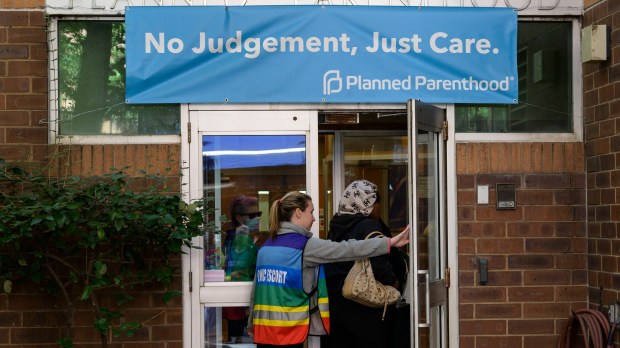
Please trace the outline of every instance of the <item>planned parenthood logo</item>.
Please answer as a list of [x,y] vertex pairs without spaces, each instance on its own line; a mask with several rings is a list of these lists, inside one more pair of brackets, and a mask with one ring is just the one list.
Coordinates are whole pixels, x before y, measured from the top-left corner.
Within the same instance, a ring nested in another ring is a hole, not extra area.
[[323,79],[323,95],[329,95],[333,93],[337,93],[341,92],[342,88],[342,79],[340,75],[340,70],[329,70],[324,74]]
[[411,91],[411,90],[428,92],[443,91],[461,91],[465,92],[488,91],[508,91],[511,83],[515,80],[513,76],[507,76],[503,79],[495,80],[478,79],[470,75],[456,79],[435,79],[431,77],[423,75],[405,75],[395,78],[380,78],[361,75],[342,75],[340,70],[328,70],[323,77],[323,95],[330,95],[340,93],[344,90],[349,91]]

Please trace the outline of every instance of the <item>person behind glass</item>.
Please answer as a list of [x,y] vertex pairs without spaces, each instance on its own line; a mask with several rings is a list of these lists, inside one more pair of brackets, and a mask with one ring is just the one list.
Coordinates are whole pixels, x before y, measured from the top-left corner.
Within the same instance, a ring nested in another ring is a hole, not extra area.
[[[344,281],[354,262],[349,261],[329,264],[325,266],[326,277],[330,302],[331,326],[331,334],[327,337],[322,338],[322,347],[335,348],[384,348],[390,346],[389,340],[394,341],[394,337],[390,337],[390,329],[393,324],[393,318],[394,306],[389,306],[387,315],[383,318],[383,308],[372,308],[344,298],[342,292]],[[380,232],[387,237],[391,236],[390,230],[381,219],[380,196],[374,183],[366,180],[355,180],[345,189],[340,200],[337,213],[331,218],[328,239],[336,242],[346,240],[363,240],[371,233],[376,231]],[[391,285],[400,290],[406,280],[407,258],[405,253],[393,246],[389,254],[370,258],[375,279],[385,285]]]
[[[260,221],[261,213],[258,209],[258,201],[256,197],[242,196],[238,196],[233,199],[230,208],[231,219],[230,223],[232,228],[227,231],[227,236],[225,242],[226,263],[225,270],[226,281],[253,281],[256,262],[257,248],[250,234],[257,231]],[[234,342],[241,343],[247,321],[247,307],[224,307],[222,310],[222,317],[227,320],[229,341],[233,342],[233,338],[236,338]]]
[[302,347],[308,335],[327,335],[330,330],[330,313],[324,274],[322,264],[340,261],[350,261],[389,253],[391,246],[401,247],[409,242],[409,226],[393,238],[379,238],[362,241],[356,240],[337,242],[313,238],[310,229],[315,220],[313,203],[310,196],[300,192],[292,191],[273,203],[270,210],[270,237],[260,249],[257,256],[256,275],[252,291],[248,332],[252,333],[257,347]]

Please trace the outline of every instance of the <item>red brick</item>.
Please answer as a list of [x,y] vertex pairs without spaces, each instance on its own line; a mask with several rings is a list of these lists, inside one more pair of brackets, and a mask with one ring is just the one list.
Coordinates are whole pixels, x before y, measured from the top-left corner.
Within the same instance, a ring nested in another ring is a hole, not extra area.
[[[48,55],[47,46],[44,44],[29,44],[30,54],[30,59],[35,61],[46,60],[47,60],[47,53]],[[47,75],[44,76],[47,77]]]
[[492,151],[489,143],[480,143],[479,145],[478,143],[479,153],[479,163],[478,168],[480,173],[487,173],[491,171],[490,168],[490,156],[491,156],[490,152]]
[[573,211],[571,207],[567,206],[527,206],[523,208],[523,218],[527,221],[571,221],[573,217]]
[[12,145],[0,144],[0,157],[8,161],[15,160],[26,160],[30,159],[31,155],[31,147],[27,145]]
[[551,268],[554,263],[553,256],[549,255],[533,255],[530,254],[526,255],[508,255],[508,269],[536,269]]
[[561,318],[570,314],[570,307],[569,303],[523,303],[523,316],[527,318]]
[[558,286],[556,289],[556,301],[578,301],[582,302],[587,300],[587,290],[586,286]]
[[587,258],[585,254],[559,254],[554,256],[555,260],[556,268],[559,269],[586,269],[587,265]]
[[25,111],[0,111],[0,123],[4,126],[26,126],[30,125],[30,117],[29,112]]
[[36,94],[15,94],[6,96],[7,110],[47,110],[48,106],[48,102],[47,95],[43,94],[38,95]]
[[475,174],[479,173],[478,166],[479,159],[478,156],[479,155],[478,148],[478,144],[468,144],[467,149],[467,163],[466,161],[467,168],[467,172],[470,173]]
[[43,94],[47,96],[48,88],[48,80],[45,78],[32,78],[32,85],[31,83],[32,88],[32,92],[38,94]]
[[516,192],[517,198],[517,204],[522,205],[549,205],[554,203],[554,191],[548,190],[519,190]]
[[27,78],[2,78],[0,81],[0,93],[25,93],[30,92],[30,80]]
[[47,76],[47,62],[43,61],[8,61],[8,70],[9,76],[14,77],[43,77]]
[[540,336],[536,335],[525,335],[523,338],[523,348],[534,347],[556,347],[559,340],[559,335],[544,335]]
[[459,347],[462,348],[475,348],[475,337],[471,337],[461,336],[459,338]]
[[[82,347],[89,343],[93,344],[96,343],[101,345],[101,336],[98,330],[95,329],[92,325],[74,325],[72,332],[71,338],[77,346]],[[93,318],[91,316],[91,324]]]
[[459,315],[461,319],[464,319],[473,318],[474,312],[474,305],[470,304],[459,304]]
[[522,164],[521,166],[522,158],[521,160],[522,155],[521,144],[519,143],[515,143],[511,144],[511,170],[510,172],[514,173],[518,173],[522,172]]
[[555,322],[548,320],[508,320],[508,334],[523,334],[527,335],[548,334],[553,334],[554,332]]
[[166,310],[165,315],[165,323],[168,324],[178,325],[182,325],[183,321],[183,314],[182,310],[178,308],[176,309],[172,308],[171,310],[170,308]]
[[537,253],[542,252],[547,253],[551,253],[570,252],[572,248],[570,247],[572,246],[571,239],[567,238],[531,238],[525,240],[525,251],[529,253]]
[[461,221],[474,221],[475,217],[475,209],[469,206],[462,206],[457,208],[458,214],[458,220]]
[[[34,26],[45,27],[46,25],[46,19],[45,12],[43,11],[31,11],[29,12],[30,18],[30,26]],[[46,1],[44,0],[38,0],[41,1]]]
[[457,200],[458,204],[463,205],[470,205],[477,204],[477,197],[475,192],[473,191],[459,191],[457,194]]
[[499,146],[499,166],[498,171],[502,173],[508,173],[512,172],[512,149],[511,144],[507,143],[500,143]]
[[506,320],[461,320],[459,325],[460,335],[506,335]]
[[570,272],[565,270],[540,270],[536,271],[524,271],[524,285],[565,285],[570,283]]
[[524,250],[524,246],[523,239],[517,238],[504,238],[502,239],[495,238],[491,239],[479,239],[477,242],[477,252],[479,253],[488,254],[492,253],[497,254],[503,254],[522,253]]
[[522,336],[478,336],[476,339],[476,348],[518,348],[522,347]]
[[506,237],[506,225],[504,222],[494,223],[493,222],[489,223],[484,222],[480,223],[473,224],[473,237]]
[[24,11],[0,11],[0,26],[4,27],[5,26],[27,26],[29,23],[29,13]]
[[510,237],[546,237],[553,236],[555,227],[553,223],[539,222],[531,222],[527,223],[517,222],[509,222],[507,227],[508,233],[506,234]]
[[0,7],[4,8],[15,9],[30,9],[43,8],[45,4],[45,0],[3,0]]
[[585,190],[563,190],[554,192],[555,200],[556,204],[563,205],[580,205],[585,204],[586,200],[585,199]]
[[523,219],[523,212],[520,206],[513,210],[498,210],[493,206],[478,206],[476,209],[476,216],[478,221],[515,221]]
[[466,302],[506,302],[506,291],[504,288],[496,287],[482,287],[470,288],[462,288],[460,291],[460,300]]
[[[112,337],[110,341],[115,343],[126,342],[150,342],[155,339],[149,333],[149,327],[143,327],[138,329],[137,329],[132,332],[132,336],[127,336],[125,333],[117,337]],[[157,330],[159,330],[159,326],[158,328]]]
[[522,158],[521,161],[521,169],[523,173],[529,173],[533,172],[532,148],[532,144],[528,143],[524,143],[520,145],[521,149]]
[[569,188],[571,183],[569,175],[565,174],[533,174],[529,175],[525,175],[525,184],[527,188],[532,189],[558,189]]
[[475,304],[475,318],[512,318],[521,317],[521,304]]
[[66,324],[67,320],[67,315],[66,311],[47,311],[43,312],[39,311],[29,311],[23,313],[23,327],[61,327]]
[[19,143],[30,144],[37,143],[42,144],[48,142],[48,136],[47,129],[43,128],[9,128],[6,132],[6,139],[7,143]]
[[512,302],[548,302],[554,300],[554,288],[550,286],[548,287],[533,287],[529,286],[527,287],[512,287],[508,289],[508,300]]
[[0,312],[0,327],[17,327],[21,326],[21,318],[20,313],[12,311],[13,312]]
[[522,273],[519,271],[490,271],[488,277],[488,286],[506,286],[508,287],[513,286],[518,286],[522,285]]
[[40,28],[9,28],[8,33],[8,43],[45,43],[47,38],[46,37],[46,32]]
[[11,330],[11,343],[18,344],[29,344],[44,343],[57,342],[60,338],[60,329],[54,328],[15,328]]
[[152,342],[148,343],[125,343],[123,344],[123,348],[171,348],[171,345],[168,343],[155,343]]
[[164,340],[171,341],[182,341],[182,325],[176,326],[153,326],[152,335],[153,341],[160,341]]
[[467,168],[467,144],[458,143],[457,145],[456,143],[456,166],[457,174],[463,174],[468,173]]
[[542,172],[542,164],[544,159],[542,155],[542,153],[543,147],[541,143],[532,143],[531,151],[532,167],[532,171],[534,172],[538,172],[538,173]]
[[0,59],[24,59],[29,57],[29,53],[28,46],[24,45],[0,45]]

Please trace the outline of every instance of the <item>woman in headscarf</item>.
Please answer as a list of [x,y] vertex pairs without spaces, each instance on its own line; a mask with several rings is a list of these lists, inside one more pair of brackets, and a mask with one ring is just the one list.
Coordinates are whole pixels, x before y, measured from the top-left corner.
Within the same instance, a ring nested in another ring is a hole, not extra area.
[[[384,348],[389,346],[389,333],[392,322],[392,308],[388,308],[388,314],[383,320],[383,308],[372,308],[344,298],[342,292],[344,281],[354,262],[350,261],[327,264],[325,268],[330,305],[331,323],[331,331],[330,335],[322,339],[322,347],[333,348]],[[381,198],[375,184],[367,180],[357,180],[349,184],[342,194],[339,204],[337,213],[331,218],[328,238],[336,242],[348,240],[363,240],[373,232],[378,231],[387,237],[391,237],[390,230],[380,218],[381,210],[380,206]],[[407,259],[405,254],[393,246],[389,254],[370,258],[375,279],[383,284],[393,286],[401,291],[406,279]]]
[[248,331],[254,333],[254,340],[259,348],[278,346],[302,348],[308,335],[324,335],[330,332],[330,314],[323,268],[323,264],[345,260],[354,260],[386,254],[390,251],[391,246],[405,246],[409,241],[409,226],[393,238],[379,238],[362,241],[344,241],[338,243],[313,237],[310,229],[314,221],[314,206],[310,197],[304,193],[293,191],[273,203],[270,210],[270,239],[265,242],[258,252],[251,307]]

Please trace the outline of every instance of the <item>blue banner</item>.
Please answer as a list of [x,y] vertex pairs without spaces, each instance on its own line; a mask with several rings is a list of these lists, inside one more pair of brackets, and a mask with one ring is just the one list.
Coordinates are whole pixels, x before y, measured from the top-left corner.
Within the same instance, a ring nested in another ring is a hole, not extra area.
[[429,103],[516,103],[518,88],[516,56],[517,38],[517,11],[506,8],[421,7],[385,6],[335,6],[153,7],[131,6],[126,9],[127,73],[126,94],[127,103],[402,103],[409,99],[417,99]]

